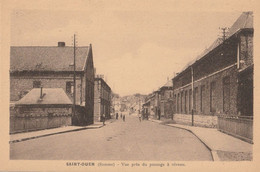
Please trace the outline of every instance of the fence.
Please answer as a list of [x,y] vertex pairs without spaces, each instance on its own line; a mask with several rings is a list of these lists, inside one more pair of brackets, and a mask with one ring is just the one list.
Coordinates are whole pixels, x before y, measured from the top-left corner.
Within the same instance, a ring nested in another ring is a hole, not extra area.
[[226,133],[241,139],[250,143],[253,143],[253,117],[233,117],[219,116],[218,119],[218,130]]
[[30,131],[46,129],[55,128],[57,127],[71,125],[71,116],[51,116],[53,117],[45,116],[29,116],[23,117],[11,116],[10,119],[10,133],[26,132]]
[[71,125],[71,114],[54,114],[50,115],[46,114],[40,114],[40,112],[36,114],[21,114],[17,112],[14,108],[15,107],[10,107],[10,134],[22,132],[27,132],[37,130],[47,129]]

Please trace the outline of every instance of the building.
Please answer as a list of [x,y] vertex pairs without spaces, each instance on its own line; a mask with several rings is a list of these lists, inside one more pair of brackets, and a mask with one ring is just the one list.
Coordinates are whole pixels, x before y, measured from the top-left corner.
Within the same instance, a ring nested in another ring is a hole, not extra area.
[[[44,87],[45,88],[62,88],[71,100],[73,100],[73,94],[74,86],[73,82],[74,74],[74,48],[71,46],[65,46],[65,42],[59,42],[57,46],[12,46],[10,53],[10,99],[11,103],[19,100],[31,90],[34,88]],[[92,46],[77,47],[75,52],[76,56],[75,70],[76,82],[76,107],[77,112],[80,112],[80,116],[76,116],[73,120],[74,125],[84,125],[93,123],[94,99],[94,70],[93,63]]]
[[155,91],[147,96],[145,100],[141,103],[143,103],[142,107],[143,109],[143,114],[150,117],[151,118],[161,120],[161,118],[168,119],[172,119],[173,117],[174,104],[173,101],[173,87],[172,80],[168,80],[166,84],[165,84],[156,91]]
[[119,114],[120,112],[121,106],[121,102],[119,96],[114,96],[112,99],[113,106],[112,104],[114,113],[115,115],[116,113]]
[[94,121],[99,121],[101,120],[101,116],[104,115],[106,119],[110,119],[111,117],[110,111],[111,109],[111,89],[107,83],[101,78],[103,77],[97,77],[95,78],[94,99]]
[[252,139],[253,96],[253,35],[254,31],[253,26],[253,12],[244,12],[236,21],[230,29],[227,37],[223,37],[223,39],[218,39],[200,56],[195,60],[186,66],[177,76],[172,79],[173,83],[174,100],[175,108],[174,120],[180,123],[210,127],[218,127],[222,131],[239,137],[243,139]]
[[158,107],[155,100],[155,92],[150,93],[146,98],[145,97],[144,104],[142,105],[143,111],[143,113],[147,119],[148,118],[156,119],[159,117],[156,114],[157,107]]
[[21,99],[15,103],[14,111],[11,111],[10,118],[10,133],[24,132],[36,130],[46,129],[64,126],[68,126],[72,124],[72,102],[66,94],[62,88],[34,88]]
[[168,80],[166,84],[162,86],[159,90],[159,102],[160,114],[162,118],[168,119],[172,119],[173,115],[173,105],[174,107],[173,100],[173,85],[171,80]]

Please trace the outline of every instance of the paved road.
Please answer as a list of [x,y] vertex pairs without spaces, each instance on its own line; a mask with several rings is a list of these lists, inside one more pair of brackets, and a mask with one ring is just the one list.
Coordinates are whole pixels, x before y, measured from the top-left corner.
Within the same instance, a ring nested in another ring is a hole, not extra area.
[[138,117],[126,116],[126,121],[124,122],[120,119],[101,128],[97,129],[91,129],[61,134],[15,143],[10,144],[10,158],[13,159],[57,160],[138,160],[151,160],[188,161],[192,160],[201,161],[211,161],[212,159],[210,152],[194,135],[187,131],[163,125],[149,121],[145,121],[139,122]]

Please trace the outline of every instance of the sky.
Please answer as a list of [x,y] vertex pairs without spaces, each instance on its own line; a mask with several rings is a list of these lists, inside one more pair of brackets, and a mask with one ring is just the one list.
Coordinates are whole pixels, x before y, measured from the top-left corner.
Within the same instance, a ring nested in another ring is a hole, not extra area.
[[159,8],[139,8],[137,4],[131,6],[131,8],[124,4],[124,8],[113,8],[106,3],[94,4],[88,1],[78,10],[63,8],[27,9],[16,9],[11,12],[11,46],[57,46],[57,42],[62,41],[66,42],[66,45],[72,46],[73,40],[73,34],[76,33],[78,46],[87,46],[92,43],[94,63],[97,74],[103,74],[107,83],[109,84],[113,91],[121,96],[139,93],[144,94],[148,94],[164,85],[167,81],[173,77],[175,73],[180,72],[185,65],[202,53],[205,48],[209,47],[214,40],[221,36],[221,31],[218,27],[230,27],[240,15],[243,11],[200,11],[178,10],[175,8],[167,8],[167,10]]

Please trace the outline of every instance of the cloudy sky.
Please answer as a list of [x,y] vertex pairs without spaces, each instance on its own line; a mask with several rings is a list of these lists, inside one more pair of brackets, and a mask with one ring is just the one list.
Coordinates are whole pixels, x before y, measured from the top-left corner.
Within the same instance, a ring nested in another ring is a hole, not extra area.
[[68,45],[72,45],[73,39],[73,34],[77,33],[78,46],[85,46],[91,43],[93,47],[94,65],[98,74],[104,74],[106,80],[114,92],[118,93],[122,96],[137,93],[147,94],[157,89],[167,82],[167,78],[172,78],[174,73],[178,72],[190,61],[195,58],[216,39],[222,34],[218,27],[230,27],[239,16],[242,11],[217,11],[201,10],[197,11],[191,10],[184,10],[174,7],[174,3],[168,4],[158,4],[165,7],[173,4],[172,8],[157,8],[157,4],[146,4],[146,8],[140,8],[139,4],[133,2],[125,1],[123,7],[118,8],[104,1],[99,1],[99,3],[91,3],[94,1],[86,1],[77,10],[74,8],[64,8],[24,9],[13,9],[11,15],[11,46],[36,46],[40,45],[45,46],[56,46],[58,41],[64,41]]

